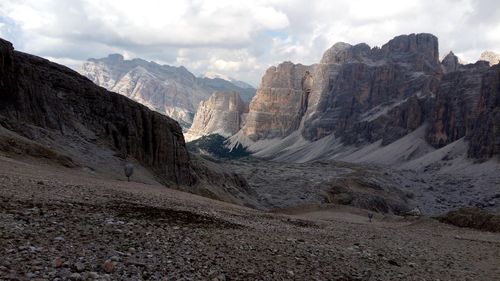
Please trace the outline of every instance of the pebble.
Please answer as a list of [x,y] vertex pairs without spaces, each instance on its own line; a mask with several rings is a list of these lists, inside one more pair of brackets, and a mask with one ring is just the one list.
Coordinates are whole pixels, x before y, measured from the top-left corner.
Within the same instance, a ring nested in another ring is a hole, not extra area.
[[413,262],[409,262],[408,265],[409,266],[413,268],[417,267],[417,264]]
[[88,272],[87,275],[87,279],[97,279],[99,278],[99,274],[96,272],[91,271],[93,272]]
[[120,261],[120,257],[116,256],[112,256],[109,258],[111,261],[116,261],[114,262]]
[[69,278],[71,279],[69,280],[83,280],[82,276],[80,275],[82,274],[76,273],[72,273]]
[[77,272],[81,272],[85,270],[85,265],[83,263],[79,262],[78,262],[74,264],[74,268]]
[[61,236],[58,236],[54,238],[54,240],[62,242],[65,241],[65,238]]
[[61,259],[63,258],[57,257],[53,260],[53,263],[52,263],[55,268],[58,268],[62,267],[64,261]]
[[102,264],[102,268],[105,272],[110,273],[114,272],[116,269],[116,262],[113,261],[109,259]]

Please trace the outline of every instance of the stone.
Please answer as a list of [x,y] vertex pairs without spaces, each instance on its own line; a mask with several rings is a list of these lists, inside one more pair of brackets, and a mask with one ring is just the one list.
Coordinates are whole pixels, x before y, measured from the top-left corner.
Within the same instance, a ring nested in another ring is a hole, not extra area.
[[226,280],[226,276],[223,274],[219,274],[219,275],[211,279],[213,281],[224,281]]
[[81,262],[76,262],[73,267],[74,267],[74,268],[77,272],[81,272],[85,270],[85,265]]
[[69,277],[70,280],[83,280],[83,279],[80,273],[72,273]]
[[89,279],[94,280],[99,278],[99,274],[97,272],[91,271],[92,272],[88,272],[86,275],[86,279]]
[[101,267],[107,273],[113,273],[116,269],[117,262],[116,264],[116,262],[109,259],[103,263]]

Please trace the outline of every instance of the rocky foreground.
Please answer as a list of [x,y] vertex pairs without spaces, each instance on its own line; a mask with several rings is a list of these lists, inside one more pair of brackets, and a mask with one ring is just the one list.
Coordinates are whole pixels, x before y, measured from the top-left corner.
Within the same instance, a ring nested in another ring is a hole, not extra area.
[[297,208],[289,215],[263,212],[228,204],[165,188],[159,185],[128,182],[81,170],[51,166],[43,163],[29,164],[8,158],[0,157],[0,280],[44,279],[57,280],[136,280],[140,279],[161,280],[497,280],[500,276],[500,234],[476,231],[442,224],[434,220],[376,216],[373,223],[368,222],[364,211],[331,205],[312,211]]

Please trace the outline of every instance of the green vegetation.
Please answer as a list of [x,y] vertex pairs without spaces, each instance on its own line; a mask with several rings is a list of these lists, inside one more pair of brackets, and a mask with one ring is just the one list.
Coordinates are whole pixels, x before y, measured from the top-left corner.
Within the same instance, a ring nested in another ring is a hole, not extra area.
[[232,149],[227,148],[226,145],[227,138],[224,137],[218,134],[214,134],[210,135],[207,135],[186,144],[187,148],[191,153],[200,154],[207,154],[212,157],[217,158],[232,159],[244,157],[250,155],[250,152],[240,144]]

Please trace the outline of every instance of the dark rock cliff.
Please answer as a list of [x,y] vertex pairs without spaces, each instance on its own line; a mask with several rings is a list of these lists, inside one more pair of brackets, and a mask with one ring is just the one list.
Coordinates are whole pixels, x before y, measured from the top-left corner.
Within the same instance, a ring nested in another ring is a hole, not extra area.
[[36,131],[29,128],[37,127],[45,129],[67,138],[76,137],[85,141],[110,147],[123,157],[131,156],[164,180],[191,186],[196,180],[185,145],[181,129],[177,122],[127,98],[99,87],[86,78],[67,68],[38,57],[15,51],[10,43],[0,39],[0,125],[31,139],[35,137]]
[[490,68],[484,75],[482,80],[479,100],[477,108],[478,115],[477,119],[472,128],[471,132],[468,136],[470,143],[468,153],[469,157],[480,158],[489,158],[495,155],[500,156],[500,63]]

